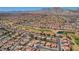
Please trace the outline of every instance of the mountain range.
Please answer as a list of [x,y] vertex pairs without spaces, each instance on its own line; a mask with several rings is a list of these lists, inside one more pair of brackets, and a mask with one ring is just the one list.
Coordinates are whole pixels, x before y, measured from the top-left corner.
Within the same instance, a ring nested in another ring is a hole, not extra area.
[[1,11],[0,14],[5,13],[3,14],[8,13],[13,13],[11,14],[15,13],[13,14],[18,13],[39,13],[44,14],[42,13],[46,14],[44,13],[48,14],[52,14],[65,15],[79,15],[79,8],[78,8],[75,9],[74,7],[70,8],[64,7],[66,8],[62,7],[45,7],[40,10],[37,10],[33,11],[35,10],[31,11],[32,10],[28,11],[19,10],[17,11],[18,10],[14,11],[16,10],[12,11]]

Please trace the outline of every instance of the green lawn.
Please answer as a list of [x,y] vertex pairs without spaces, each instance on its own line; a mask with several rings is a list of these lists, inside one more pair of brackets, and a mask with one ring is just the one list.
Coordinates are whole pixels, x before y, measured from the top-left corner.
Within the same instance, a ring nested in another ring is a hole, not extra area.
[[75,39],[75,43],[79,46],[79,35],[74,35],[73,38]]
[[75,37],[75,42],[78,46],[79,44],[79,37]]

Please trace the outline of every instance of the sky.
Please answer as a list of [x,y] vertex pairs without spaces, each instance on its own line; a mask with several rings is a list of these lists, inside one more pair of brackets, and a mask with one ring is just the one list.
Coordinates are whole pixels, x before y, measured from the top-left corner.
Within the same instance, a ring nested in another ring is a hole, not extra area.
[[32,11],[41,10],[43,8],[41,7],[0,7],[0,11]]
[[[43,8],[47,8],[45,7],[0,7],[0,12],[4,12],[15,11],[33,11],[42,10]],[[75,10],[79,10],[79,7],[63,7],[64,9]]]

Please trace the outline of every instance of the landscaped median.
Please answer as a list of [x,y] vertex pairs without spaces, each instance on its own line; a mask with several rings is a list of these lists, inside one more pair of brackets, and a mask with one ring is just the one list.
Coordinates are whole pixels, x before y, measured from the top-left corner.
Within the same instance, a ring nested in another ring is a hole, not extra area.
[[38,28],[30,26],[26,26],[20,25],[16,27],[17,29],[28,30],[32,32],[40,33],[44,33],[54,35],[55,34],[53,30],[51,29]]

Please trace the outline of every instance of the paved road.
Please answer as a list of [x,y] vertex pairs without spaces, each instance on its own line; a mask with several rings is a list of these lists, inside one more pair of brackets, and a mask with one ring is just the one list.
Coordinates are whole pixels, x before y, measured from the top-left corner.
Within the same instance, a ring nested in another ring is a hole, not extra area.
[[61,51],[61,42],[59,38],[57,38],[58,48],[59,51]]
[[43,46],[39,45],[36,47],[40,49],[40,50],[49,51],[58,51],[57,48],[47,48]]

